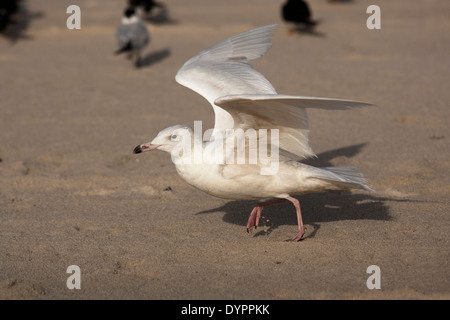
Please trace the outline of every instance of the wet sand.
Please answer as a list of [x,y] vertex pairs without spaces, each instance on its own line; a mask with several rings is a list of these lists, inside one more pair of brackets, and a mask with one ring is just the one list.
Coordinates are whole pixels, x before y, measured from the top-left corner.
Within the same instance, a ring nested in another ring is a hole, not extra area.
[[[215,4],[208,0],[167,0],[171,22],[161,24],[147,23],[153,39],[144,52],[144,67],[136,70],[125,57],[112,55],[116,47],[114,35],[125,1],[76,1],[82,11],[82,30],[66,29],[66,9],[72,1],[28,1],[28,27],[16,41],[0,36],[0,299],[450,299],[449,236],[450,230],[449,89],[449,3],[442,1],[376,1],[381,9],[381,30],[368,30],[366,25],[368,1],[334,4],[323,1],[310,1],[314,17],[321,20],[316,34],[289,35],[279,13],[282,1],[263,0],[244,4],[236,0]],[[167,152],[133,155],[132,150],[138,144],[151,140],[161,129],[176,124],[203,121],[203,130],[213,126],[213,110],[202,97],[175,82],[174,76],[183,63],[198,52],[237,33],[271,23],[279,23],[270,52],[251,64],[266,76],[279,93],[370,101],[377,106],[346,111],[310,110],[310,143],[319,158],[306,161],[316,166],[355,165],[367,178],[376,192],[326,193],[300,196],[306,232],[303,242],[284,243],[298,231],[295,210],[289,203],[264,209],[259,230],[248,235],[245,226],[254,202],[217,199],[191,187],[178,176]],[[81,270],[81,290],[68,290],[66,267],[77,264]],[[381,289],[368,290],[366,283],[369,265],[379,265],[381,272]]]

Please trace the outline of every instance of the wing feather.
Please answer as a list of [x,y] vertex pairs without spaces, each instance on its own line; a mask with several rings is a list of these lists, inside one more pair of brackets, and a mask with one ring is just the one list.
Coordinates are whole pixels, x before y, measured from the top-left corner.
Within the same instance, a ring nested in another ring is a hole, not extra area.
[[262,129],[279,129],[279,148],[283,150],[303,158],[307,158],[313,156],[314,154],[308,143],[308,139],[309,129],[306,108],[315,108],[343,110],[353,107],[366,106],[371,105],[363,102],[347,100],[312,97],[271,94],[271,95],[262,94],[264,95],[231,95],[218,98],[214,103],[228,112],[232,117],[234,121],[234,128],[240,128],[244,130],[251,129],[257,130]]
[[229,129],[234,127],[232,117],[220,107],[213,103],[219,97],[234,94],[275,94],[276,92],[272,85],[264,76],[253,68],[248,62],[258,58],[265,54],[272,44],[271,37],[272,32],[276,25],[269,25],[241,33],[217,44],[201,52],[186,62],[177,73],[175,78],[177,82],[187,87],[201,95],[213,106],[215,113],[215,130],[222,130]]

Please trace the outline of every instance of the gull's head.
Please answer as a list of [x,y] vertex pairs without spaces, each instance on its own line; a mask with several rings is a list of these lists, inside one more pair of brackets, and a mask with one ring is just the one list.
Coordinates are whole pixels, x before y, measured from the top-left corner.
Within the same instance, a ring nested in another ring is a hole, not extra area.
[[130,18],[136,14],[136,11],[134,7],[131,6],[127,7],[124,11],[124,17],[129,18]]
[[138,145],[134,150],[134,154],[149,151],[156,150],[156,149],[165,151],[171,153],[175,147],[183,143],[188,143],[190,147],[192,141],[193,131],[189,126],[183,125],[175,125],[162,130],[158,134],[151,142]]
[[139,21],[139,17],[137,16],[135,8],[130,6],[131,7],[126,8],[124,11],[122,18],[122,24],[126,25],[135,23]]

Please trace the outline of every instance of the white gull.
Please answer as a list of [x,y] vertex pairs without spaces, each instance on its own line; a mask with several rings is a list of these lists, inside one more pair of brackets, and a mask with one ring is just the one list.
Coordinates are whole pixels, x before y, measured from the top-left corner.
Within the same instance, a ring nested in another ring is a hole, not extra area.
[[[176,75],[176,81],[200,94],[209,101],[215,111],[215,125],[210,139],[203,141],[202,136],[186,125],[177,125],[162,130],[151,142],[140,144],[134,150],[134,154],[158,149],[171,153],[178,174],[189,184],[209,194],[220,198],[236,200],[275,200],[257,203],[250,214],[247,225],[247,232],[258,226],[261,213],[264,207],[288,200],[295,206],[298,223],[298,233],[287,241],[299,241],[304,234],[304,228],[299,201],[294,196],[331,190],[370,189],[362,175],[355,167],[347,166],[318,168],[295,161],[299,158],[306,158],[315,156],[308,143],[308,124],[306,108],[316,108],[338,110],[371,105],[366,103],[347,100],[277,94],[270,82],[261,74],[249,65],[248,62],[264,55],[271,46],[271,34],[276,25],[269,25],[238,34],[203,51],[186,62]],[[267,170],[270,164],[259,158],[252,162],[249,156],[252,150],[259,147],[262,140],[267,141],[267,150],[275,150],[277,155],[276,171]],[[250,129],[256,131],[256,140],[229,134],[232,130],[241,131]],[[238,149],[243,143],[246,151],[243,163],[235,162]],[[190,161],[181,161],[178,157],[187,151],[192,151],[193,156],[187,157]],[[205,150],[221,151],[221,160]],[[203,155],[200,161],[195,156],[199,145]],[[278,140],[267,134],[272,130],[277,130]],[[180,145],[189,147],[180,152]],[[227,149],[224,145],[235,146]]]

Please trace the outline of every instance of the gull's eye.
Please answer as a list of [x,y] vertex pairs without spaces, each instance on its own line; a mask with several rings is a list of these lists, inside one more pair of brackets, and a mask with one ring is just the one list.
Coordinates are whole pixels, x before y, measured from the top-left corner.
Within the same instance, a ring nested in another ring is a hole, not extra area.
[[177,135],[175,134],[174,133],[171,137],[171,140],[173,140],[177,139]]

